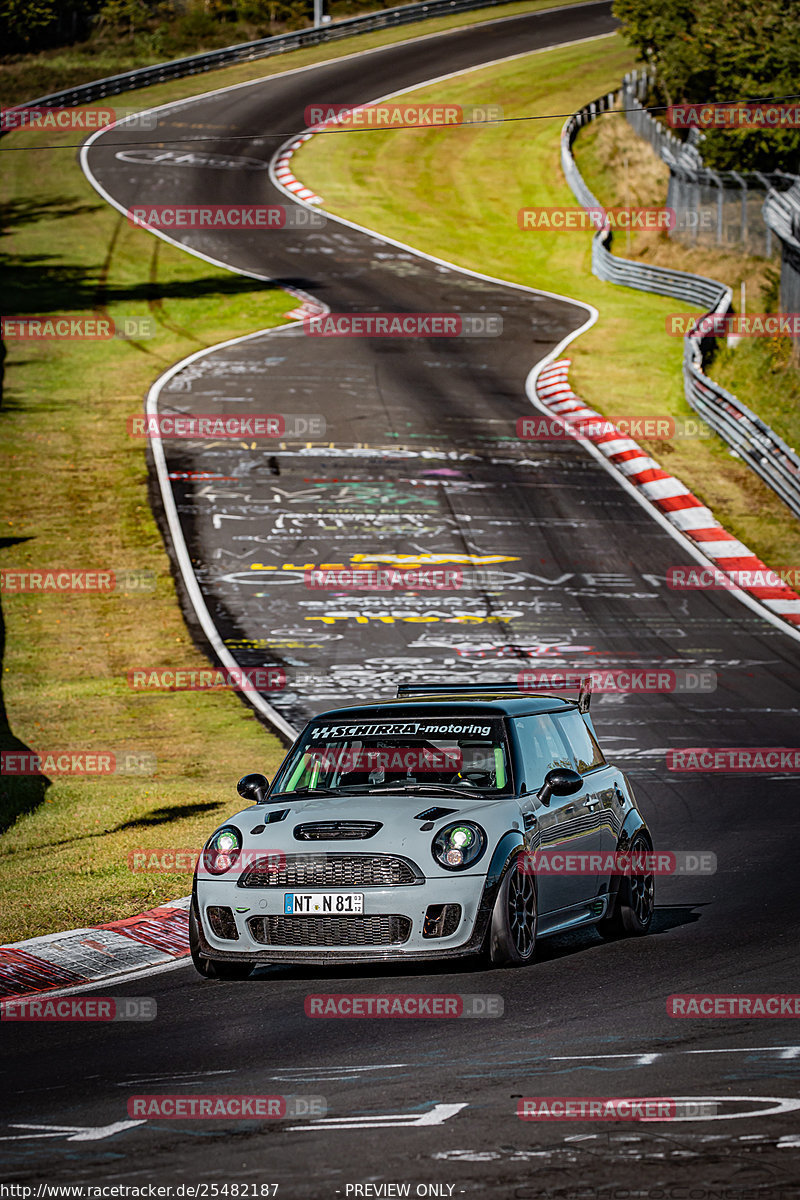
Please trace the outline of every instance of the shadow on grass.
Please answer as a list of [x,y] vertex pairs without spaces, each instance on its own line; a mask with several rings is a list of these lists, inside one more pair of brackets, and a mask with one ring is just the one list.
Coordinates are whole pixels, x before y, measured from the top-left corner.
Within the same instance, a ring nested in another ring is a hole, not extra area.
[[157,809],[146,815],[116,826],[107,832],[113,833],[131,829],[142,828],[169,823],[175,819],[208,813],[222,806],[220,802],[204,802],[184,806],[176,805],[168,806]]
[[182,806],[175,805],[154,810],[150,813],[109,828],[79,834],[53,842],[39,844],[32,848],[37,855],[40,851],[69,845],[82,840],[101,839],[118,832],[151,827],[169,823],[177,819],[208,813],[224,806],[222,802],[206,802]]
[[[50,781],[45,775],[8,775],[3,770],[0,774],[0,834],[12,826],[19,816],[35,811],[43,803]],[[0,752],[4,756],[9,753],[32,753],[31,748],[13,734],[9,722],[2,687],[0,682]],[[3,614],[0,606],[0,671],[3,663],[5,644],[5,627]],[[26,542],[29,538],[0,538],[0,550]]]
[[1,254],[0,259],[0,273],[4,278],[4,309],[15,315],[36,315],[74,313],[113,303],[126,301],[143,303],[171,299],[204,299],[214,296],[235,296],[277,291],[283,286],[310,287],[308,280],[279,280],[266,284],[240,276],[205,276],[194,280],[154,281],[146,280],[127,286],[110,286],[100,280],[101,266],[79,266],[62,263],[58,256],[38,254],[17,255]]
[[0,212],[2,219],[2,228],[6,231],[43,220],[52,220],[84,215],[101,211],[107,207],[104,203],[91,203],[77,202],[70,196],[54,196],[47,200],[34,200],[30,199],[11,201],[4,203]]
[[[125,302],[147,304],[172,300],[201,300],[214,297],[251,296],[279,291],[282,287],[311,288],[310,281],[302,279],[276,280],[268,284],[232,275],[228,277],[208,276],[192,280],[176,280],[169,282],[145,280],[125,287],[115,287],[101,281],[102,266],[79,266],[64,264],[57,256],[36,254],[22,255],[0,254],[0,278],[3,282],[4,312],[16,316],[40,316],[69,314],[104,309],[112,303]],[[4,408],[4,363],[7,353],[6,343],[0,340],[0,409]],[[16,366],[25,365],[17,359]]]

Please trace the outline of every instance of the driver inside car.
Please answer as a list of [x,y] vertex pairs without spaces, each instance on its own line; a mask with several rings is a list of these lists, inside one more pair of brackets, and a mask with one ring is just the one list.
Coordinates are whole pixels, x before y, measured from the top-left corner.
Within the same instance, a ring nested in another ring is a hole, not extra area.
[[462,742],[460,746],[461,756],[461,765],[457,774],[453,776],[450,782],[455,783],[466,783],[475,786],[496,786],[496,766],[493,748],[490,744],[483,742]]

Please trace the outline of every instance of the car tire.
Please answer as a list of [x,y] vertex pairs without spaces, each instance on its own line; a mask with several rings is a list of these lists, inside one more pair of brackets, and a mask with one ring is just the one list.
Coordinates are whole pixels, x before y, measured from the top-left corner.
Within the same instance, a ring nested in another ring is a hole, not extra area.
[[219,962],[208,958],[201,953],[200,927],[195,905],[193,901],[190,909],[189,928],[189,936],[190,952],[193,964],[200,975],[208,979],[231,980],[242,980],[249,976],[253,968],[252,963],[234,961],[228,962]]
[[[654,912],[654,874],[650,872],[622,877],[612,910],[597,923],[597,929],[604,938],[611,940],[625,937],[644,936],[650,929]],[[631,854],[652,852],[652,847],[644,836],[638,835],[633,839],[630,849]]]
[[516,967],[523,966],[532,961],[535,953],[536,935],[536,893],[533,873],[522,869],[525,861],[523,855],[518,855],[506,871],[496,898],[489,929],[488,954],[490,963],[497,967]]

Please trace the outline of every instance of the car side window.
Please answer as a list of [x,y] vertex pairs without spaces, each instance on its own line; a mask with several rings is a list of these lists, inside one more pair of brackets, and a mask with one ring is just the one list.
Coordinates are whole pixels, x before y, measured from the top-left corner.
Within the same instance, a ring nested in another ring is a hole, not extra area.
[[605,759],[600,748],[580,714],[573,710],[556,717],[574,761],[568,764],[582,774],[605,765]]
[[516,722],[516,728],[522,753],[525,789],[527,792],[539,790],[548,771],[557,767],[571,767],[564,742],[559,734],[551,715],[546,715],[520,717]]

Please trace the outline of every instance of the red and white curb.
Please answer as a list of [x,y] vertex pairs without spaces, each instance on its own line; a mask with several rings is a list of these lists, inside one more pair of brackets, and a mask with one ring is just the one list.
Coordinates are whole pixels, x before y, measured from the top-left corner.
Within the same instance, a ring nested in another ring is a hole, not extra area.
[[311,138],[312,133],[306,133],[299,136],[284,149],[275,163],[274,174],[284,188],[309,204],[320,204],[324,201],[295,177],[289,164],[292,156],[303,144]]
[[324,316],[329,311],[327,306],[307,298],[302,301],[301,305],[284,314],[288,318],[293,320],[304,321],[317,317]]
[[749,594],[771,612],[795,627],[800,626],[800,596],[785,584],[741,586],[733,573],[742,572],[766,574],[770,569],[743,544],[725,530],[709,510],[682,482],[665,470],[632,439],[618,429],[605,417],[589,407],[572,391],[567,378],[571,360],[563,359],[542,368],[536,380],[536,394],[540,403],[567,428],[575,426],[578,434],[580,424],[590,419],[602,423],[603,431],[582,433],[627,480],[679,531],[694,542],[715,568],[728,576],[733,586]]
[[150,968],[171,964],[189,954],[188,926],[190,897],[185,897],[141,914],[106,924],[43,936],[0,947],[0,1000],[57,990],[65,990]]

